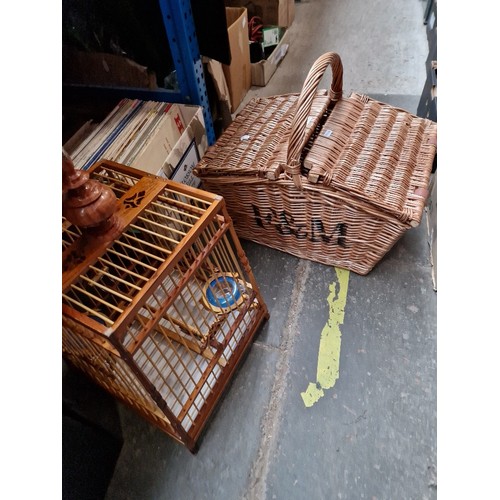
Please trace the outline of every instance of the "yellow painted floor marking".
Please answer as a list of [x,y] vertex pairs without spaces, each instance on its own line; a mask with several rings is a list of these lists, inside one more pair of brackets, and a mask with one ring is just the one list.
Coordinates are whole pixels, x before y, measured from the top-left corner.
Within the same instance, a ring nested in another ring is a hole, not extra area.
[[329,306],[329,318],[321,333],[318,358],[317,371],[317,379],[316,383],[309,383],[306,391],[301,393],[302,398],[306,407],[312,407],[324,394],[324,389],[328,389],[332,388],[339,377],[339,366],[341,342],[341,334],[340,325],[343,324],[349,279],[349,271],[335,267],[338,283],[332,283],[329,288],[330,292],[327,299]]

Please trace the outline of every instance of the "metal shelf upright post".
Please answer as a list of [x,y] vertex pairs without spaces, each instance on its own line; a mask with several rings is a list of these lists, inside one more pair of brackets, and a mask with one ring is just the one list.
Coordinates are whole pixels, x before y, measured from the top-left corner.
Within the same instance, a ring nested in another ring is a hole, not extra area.
[[171,53],[176,69],[177,80],[179,85],[180,93],[184,96],[185,102],[190,102],[203,106],[204,118],[206,124],[208,141],[212,145],[215,141],[215,136],[205,82],[203,67],[194,24],[190,0],[159,0]]

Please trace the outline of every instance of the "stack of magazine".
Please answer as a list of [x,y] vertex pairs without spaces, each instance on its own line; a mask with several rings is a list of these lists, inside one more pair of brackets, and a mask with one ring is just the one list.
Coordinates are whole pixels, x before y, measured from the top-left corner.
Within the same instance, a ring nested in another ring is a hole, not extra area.
[[[106,159],[130,166],[156,174],[164,167],[165,160],[179,139],[186,126],[179,105],[170,103],[132,99],[122,99],[106,118],[70,153],[76,168],[86,170],[99,160]],[[171,172],[164,172],[166,176],[170,176]]]

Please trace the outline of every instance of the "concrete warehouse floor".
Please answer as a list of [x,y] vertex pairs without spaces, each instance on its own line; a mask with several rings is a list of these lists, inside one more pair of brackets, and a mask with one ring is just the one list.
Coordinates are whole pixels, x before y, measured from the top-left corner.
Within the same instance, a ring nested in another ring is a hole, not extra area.
[[[437,495],[436,444],[436,296],[433,286],[425,215],[420,226],[407,232],[373,271],[365,277],[297,258],[250,242],[242,242],[270,312],[270,320],[265,323],[203,434],[196,456],[130,411],[119,405],[119,413],[124,441],[105,500],[212,500],[435,499]],[[253,97],[298,92],[314,59],[328,50],[340,53],[344,67],[344,92],[358,91],[415,113],[425,83],[428,46],[423,18],[426,3],[421,0],[349,0],[304,0],[297,3],[289,51],[267,87],[251,88],[243,104]],[[336,329],[341,331],[340,354],[338,378],[332,387],[322,389],[317,379],[322,333]],[[321,88],[329,86],[329,71]]]

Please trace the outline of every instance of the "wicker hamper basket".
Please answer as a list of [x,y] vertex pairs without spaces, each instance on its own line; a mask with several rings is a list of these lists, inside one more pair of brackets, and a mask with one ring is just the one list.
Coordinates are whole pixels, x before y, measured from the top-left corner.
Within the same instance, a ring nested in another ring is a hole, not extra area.
[[[342,97],[343,68],[339,55],[330,51],[318,58],[313,65],[299,94],[289,94],[251,100],[213,146],[208,149],[195,171],[202,181],[204,189],[223,196],[239,236],[300,257],[351,270],[364,276],[374,267],[408,229],[419,225],[427,197],[431,171],[436,151],[436,123],[357,93]],[[330,91],[317,89],[328,66],[333,73]]]

